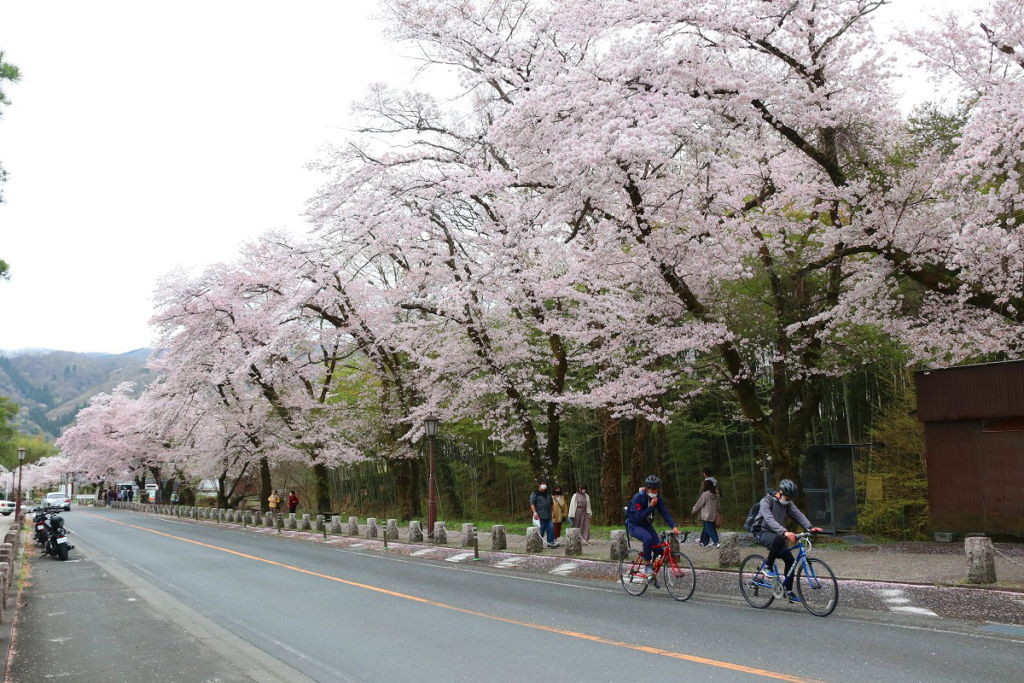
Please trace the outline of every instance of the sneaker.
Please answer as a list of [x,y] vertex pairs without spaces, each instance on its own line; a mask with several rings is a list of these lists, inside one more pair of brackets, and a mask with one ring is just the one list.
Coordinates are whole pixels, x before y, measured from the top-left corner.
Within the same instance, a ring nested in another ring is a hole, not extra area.
[[718,549],[720,544],[718,543],[714,543],[712,547]]
[[798,596],[791,590],[786,592],[786,598],[789,603],[795,603],[802,602],[799,596]]
[[555,548],[559,547],[560,544],[557,540],[556,542],[547,544],[549,548]]

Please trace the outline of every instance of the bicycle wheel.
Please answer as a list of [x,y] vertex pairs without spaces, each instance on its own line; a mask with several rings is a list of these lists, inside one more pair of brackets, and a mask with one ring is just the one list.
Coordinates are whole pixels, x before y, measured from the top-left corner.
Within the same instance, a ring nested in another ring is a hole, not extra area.
[[771,579],[765,574],[762,568],[766,558],[760,555],[750,555],[743,560],[740,566],[739,575],[740,590],[747,602],[753,607],[760,609],[766,608],[773,602],[774,598]]
[[635,596],[639,596],[643,594],[648,587],[648,583],[646,579],[643,559],[641,551],[636,551],[632,553],[627,553],[620,559],[618,568],[620,581],[626,592]]
[[833,572],[826,563],[816,558],[806,558],[806,568],[810,571],[805,571],[805,564],[801,562],[796,574],[796,592],[805,607],[811,614],[822,617],[830,615],[837,606],[839,597],[839,587]]
[[662,568],[662,579],[668,592],[676,601],[686,602],[694,593],[696,581],[695,572],[691,561],[685,554],[673,552],[671,558],[674,562],[666,560]]

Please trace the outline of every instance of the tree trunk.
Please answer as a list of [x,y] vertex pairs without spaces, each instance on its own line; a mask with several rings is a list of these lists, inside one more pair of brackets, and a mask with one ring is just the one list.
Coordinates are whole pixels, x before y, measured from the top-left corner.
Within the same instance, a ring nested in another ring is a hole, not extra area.
[[260,510],[265,513],[269,511],[269,504],[268,500],[272,490],[271,474],[269,464],[267,458],[261,458],[259,462],[260,480]]
[[322,513],[331,511],[331,502],[329,488],[327,467],[321,463],[315,463],[313,468],[316,496],[316,508],[318,513]]
[[651,423],[641,415],[635,420],[633,445],[631,454],[630,485],[630,490],[637,489],[641,486],[646,477],[646,442],[651,430]]
[[599,425],[603,439],[601,486],[603,505],[603,516],[606,524],[613,525],[621,522],[621,508],[624,502],[621,489],[622,481],[622,457],[619,436],[619,424],[617,419],[613,418],[609,409],[601,408],[597,411]]

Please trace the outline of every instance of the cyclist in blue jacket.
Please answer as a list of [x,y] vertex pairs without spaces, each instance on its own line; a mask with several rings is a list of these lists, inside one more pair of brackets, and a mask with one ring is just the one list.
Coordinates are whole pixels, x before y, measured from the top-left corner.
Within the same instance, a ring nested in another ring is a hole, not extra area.
[[626,514],[626,523],[628,534],[642,542],[647,579],[658,588],[658,582],[652,568],[652,558],[662,554],[662,550],[653,547],[659,543],[659,536],[653,525],[653,518],[656,510],[665,522],[672,526],[672,533],[679,535],[679,531],[663,500],[659,495],[661,483],[657,476],[651,475],[645,479],[645,487],[632,498]]

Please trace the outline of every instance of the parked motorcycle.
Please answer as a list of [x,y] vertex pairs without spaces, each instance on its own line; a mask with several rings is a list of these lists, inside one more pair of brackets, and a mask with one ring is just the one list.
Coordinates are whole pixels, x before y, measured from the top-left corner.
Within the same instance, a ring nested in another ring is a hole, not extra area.
[[48,554],[57,557],[62,561],[68,560],[69,550],[74,547],[67,535],[70,533],[65,526],[63,516],[59,514],[53,514],[45,521],[47,537],[44,547]]
[[42,506],[41,508],[36,508],[32,511],[33,517],[33,533],[35,541],[40,545],[45,545],[47,537],[47,532],[46,521],[53,512]]
[[41,545],[48,554],[66,561],[70,549],[74,547],[68,537],[69,531],[65,526],[61,507],[50,507],[36,508],[33,512],[34,538]]

